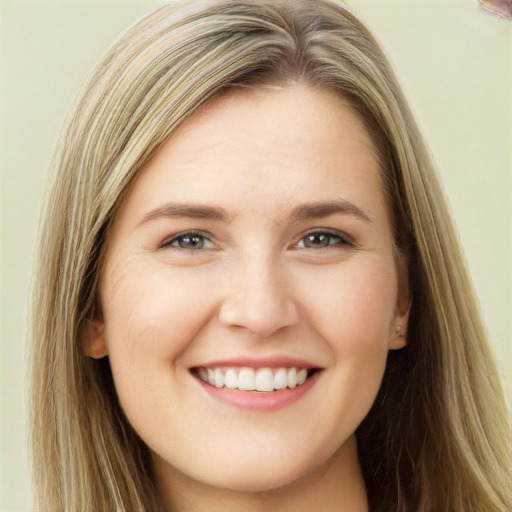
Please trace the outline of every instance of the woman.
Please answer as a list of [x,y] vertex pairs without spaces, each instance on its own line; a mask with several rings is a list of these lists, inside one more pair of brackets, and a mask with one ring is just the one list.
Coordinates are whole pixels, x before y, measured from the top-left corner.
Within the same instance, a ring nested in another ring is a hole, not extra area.
[[86,87],[61,141],[42,237],[33,324],[32,394],[34,463],[39,510],[290,510],[475,511],[511,509],[509,427],[503,394],[443,196],[416,126],[385,58],[366,29],[345,9],[332,1],[202,1],[160,8],[130,30],[109,52]]

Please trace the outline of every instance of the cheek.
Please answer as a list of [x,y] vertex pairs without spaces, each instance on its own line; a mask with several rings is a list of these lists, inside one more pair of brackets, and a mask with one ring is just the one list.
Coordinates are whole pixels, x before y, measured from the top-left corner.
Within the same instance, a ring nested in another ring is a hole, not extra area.
[[109,287],[102,290],[102,301],[105,324],[105,333],[108,346],[110,363],[119,394],[123,395],[126,388],[133,391],[140,382],[149,383],[157,379],[162,372],[167,375],[202,327],[208,322],[212,308],[207,295],[201,292],[202,284],[195,279],[184,279],[179,272],[173,272],[168,269],[144,269],[139,266],[136,271],[127,263],[120,267],[116,267],[110,276]]
[[[315,318],[312,322],[322,334],[322,338],[329,340],[333,350],[341,355],[346,355],[350,351],[358,352],[368,350],[386,351],[393,324],[397,301],[397,284],[396,273],[392,262],[388,263],[374,262],[369,256],[367,261],[361,260],[345,267],[336,269],[329,275],[323,275],[321,281],[312,276],[311,282],[304,284],[310,290],[315,290],[314,297],[310,294],[310,300],[303,307],[308,308],[310,317]],[[314,286],[315,282],[323,282],[322,287]]]
[[389,343],[393,332],[393,321],[396,309],[397,291],[396,274],[392,261],[390,265],[364,265],[340,270],[327,279],[323,292],[315,294],[316,300],[310,300],[309,312],[312,322],[320,336],[328,345],[332,355],[333,366],[332,377],[337,396],[341,397],[346,407],[341,407],[340,412],[355,406],[358,410],[356,423],[362,419],[371,405],[379,389],[386,364]]
[[392,334],[391,327],[394,314],[395,294],[394,280],[385,278],[382,273],[379,277],[369,274],[348,284],[337,294],[337,307],[332,307],[329,313],[332,318],[338,318],[337,322],[324,331],[324,335],[330,342],[334,363],[332,374],[332,384],[333,396],[339,397],[338,414],[337,420],[341,426],[346,420],[350,421],[351,429],[355,430],[369,411],[380,388],[387,360],[389,340]]

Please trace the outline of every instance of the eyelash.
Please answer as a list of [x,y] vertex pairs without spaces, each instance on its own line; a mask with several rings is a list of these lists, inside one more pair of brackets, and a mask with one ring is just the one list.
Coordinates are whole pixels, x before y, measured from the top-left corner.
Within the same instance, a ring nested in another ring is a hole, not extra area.
[[204,245],[204,241],[208,241],[213,244],[213,243],[207,234],[199,231],[188,231],[173,236],[165,239],[160,246],[162,248],[169,248],[182,250],[189,251],[198,251],[203,249],[203,247],[195,248],[185,247],[181,247],[178,245],[173,244],[179,244],[180,240],[184,240],[186,238],[197,238],[202,240]]
[[[323,236],[327,237],[328,241],[327,245],[323,247],[319,247],[315,248],[309,247],[310,249],[321,250],[327,250],[335,246],[343,246],[354,247],[354,244],[349,240],[347,236],[342,233],[337,231],[333,231],[326,229],[317,229],[307,233],[303,236],[301,238],[298,243],[293,246],[300,249],[307,248],[306,246],[299,247],[299,244],[304,242],[308,237]],[[337,242],[331,243],[333,239],[337,239]]]
[[[293,248],[303,249],[325,250],[337,246],[344,246],[353,247],[354,245],[346,236],[339,232],[325,229],[316,229],[318,230],[310,231],[301,237],[298,243],[294,244]],[[168,238],[163,241],[160,246],[162,248],[170,248],[188,251],[199,251],[205,249],[204,246],[205,242],[209,242],[214,245],[208,235],[200,231],[187,231]],[[307,247],[304,242],[309,237],[315,237],[322,236],[327,237],[328,242],[326,246],[320,247]],[[178,245],[182,240],[187,238],[194,238],[199,239],[202,243],[202,247],[182,247]],[[302,247],[298,246],[301,242],[304,243]],[[338,240],[332,243],[333,239]],[[214,247],[209,247],[206,249],[210,249]]]

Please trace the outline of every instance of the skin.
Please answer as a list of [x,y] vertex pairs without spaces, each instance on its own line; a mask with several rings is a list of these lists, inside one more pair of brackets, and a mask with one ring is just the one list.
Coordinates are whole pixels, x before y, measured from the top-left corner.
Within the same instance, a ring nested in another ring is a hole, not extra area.
[[[357,457],[354,432],[371,407],[380,385],[388,351],[404,347],[409,299],[404,266],[393,244],[390,218],[381,184],[380,169],[362,122],[340,96],[297,84],[283,88],[265,88],[231,92],[217,99],[194,115],[171,136],[140,174],[114,220],[100,281],[98,310],[94,322],[95,335],[86,350],[92,358],[108,354],[119,399],[129,421],[151,450],[158,485],[168,510],[251,511],[367,511],[367,499]],[[289,356],[299,357],[322,369],[310,390],[297,402],[270,412],[243,410],[213,398],[189,369],[220,359]],[[172,216],[163,208],[172,203],[223,208],[227,218],[196,218],[184,212]],[[345,201],[344,211],[310,211],[310,217],[297,216],[297,210],[312,203]],[[192,230],[200,234],[195,249],[188,249],[183,234]],[[316,238],[305,238],[312,230],[318,233]]]

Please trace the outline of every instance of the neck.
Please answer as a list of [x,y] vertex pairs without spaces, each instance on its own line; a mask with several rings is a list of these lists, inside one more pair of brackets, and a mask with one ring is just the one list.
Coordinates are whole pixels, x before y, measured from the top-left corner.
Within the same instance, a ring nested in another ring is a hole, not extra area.
[[165,476],[160,473],[159,485],[166,512],[197,512],[207,510],[211,512],[229,512],[242,510],[246,512],[291,512],[317,510],[324,512],[369,512],[365,486],[357,456],[356,437],[352,437],[331,459],[305,476],[283,487],[254,493],[240,492],[211,486],[191,479],[181,473],[173,471]]

